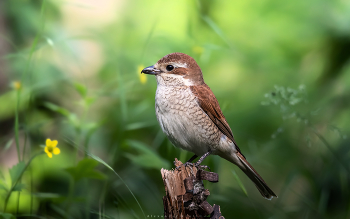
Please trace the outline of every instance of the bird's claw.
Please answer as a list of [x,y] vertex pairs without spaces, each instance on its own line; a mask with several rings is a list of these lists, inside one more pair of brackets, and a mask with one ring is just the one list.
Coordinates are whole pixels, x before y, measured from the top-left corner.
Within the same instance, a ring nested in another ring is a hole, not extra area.
[[194,166],[198,169],[203,169],[201,170],[209,169],[207,170],[211,171],[210,167],[206,165],[202,165],[195,163]]
[[211,171],[210,167],[206,165],[200,165],[199,163],[195,163],[187,162],[183,164],[175,167],[175,171],[176,169],[178,172],[183,165],[186,169],[187,166],[191,167],[189,168],[192,169],[192,167],[196,167],[198,169],[203,169],[201,170],[209,169],[207,170]]
[[194,164],[190,162],[186,162],[184,165],[185,167],[189,166],[193,167],[194,165]]
[[183,164],[175,167],[175,168],[178,172],[179,170],[183,165],[186,169],[187,166],[191,167],[190,168],[194,166],[194,164],[190,162],[187,162]]

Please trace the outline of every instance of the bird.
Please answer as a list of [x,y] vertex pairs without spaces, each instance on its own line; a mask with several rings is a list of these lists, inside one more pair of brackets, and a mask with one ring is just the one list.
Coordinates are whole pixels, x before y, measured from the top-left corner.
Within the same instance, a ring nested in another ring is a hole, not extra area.
[[197,158],[200,157],[195,164],[197,167],[210,154],[217,155],[238,166],[249,178],[255,185],[263,197],[270,200],[277,196],[268,186],[262,178],[247,160],[237,145],[230,127],[224,116],[216,98],[209,86],[205,83],[201,69],[195,60],[187,54],[175,52],[167,55],[162,58],[154,65],[144,68],[141,73],[155,76],[157,81],[157,88],[155,96],[155,106],[156,116],[162,130],[173,145],[195,154],[185,163],[190,163]]

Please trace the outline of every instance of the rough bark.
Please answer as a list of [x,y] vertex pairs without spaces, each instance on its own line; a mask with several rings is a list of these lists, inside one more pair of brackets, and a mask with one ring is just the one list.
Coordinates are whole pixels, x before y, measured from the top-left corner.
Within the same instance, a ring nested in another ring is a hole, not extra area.
[[202,180],[207,180],[211,182],[218,182],[218,173],[209,172],[199,169],[194,166],[185,166],[175,158],[175,162],[174,163],[177,168],[174,170],[161,169],[161,172],[165,188],[166,195],[163,197],[164,213],[164,218],[171,218],[175,219],[179,218],[184,219],[207,218],[218,219],[224,219],[220,211],[220,207],[216,205],[212,206],[206,201],[207,198],[210,194],[209,190],[205,189]]

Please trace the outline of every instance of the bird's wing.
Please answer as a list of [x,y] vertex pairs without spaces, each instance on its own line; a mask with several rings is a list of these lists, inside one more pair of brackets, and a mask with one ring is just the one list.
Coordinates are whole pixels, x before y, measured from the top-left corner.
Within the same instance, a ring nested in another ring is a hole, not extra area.
[[215,96],[211,90],[208,85],[204,84],[205,85],[190,86],[190,88],[192,92],[196,97],[196,99],[199,105],[202,109],[209,117],[222,133],[228,137],[235,145],[238,151],[242,154],[235,141],[231,130],[221,110],[218,102]]

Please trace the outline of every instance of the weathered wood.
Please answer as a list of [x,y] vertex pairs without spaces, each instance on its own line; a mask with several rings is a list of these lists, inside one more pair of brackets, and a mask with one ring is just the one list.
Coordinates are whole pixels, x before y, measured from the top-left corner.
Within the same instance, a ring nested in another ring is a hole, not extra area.
[[184,185],[187,193],[188,192],[192,192],[194,188],[193,182],[195,179],[195,177],[193,176],[189,176],[191,177],[187,177],[184,181]]
[[202,180],[207,180],[211,182],[218,182],[218,173],[208,172],[191,165],[185,167],[182,163],[175,158],[175,163],[176,168],[172,170],[161,169],[161,172],[165,188],[166,195],[163,197],[164,213],[164,218],[179,218],[184,219],[207,218],[225,219],[221,214],[220,209],[218,205],[211,206],[206,200],[210,194],[209,190],[205,189]]
[[217,173],[204,171],[202,170],[198,170],[197,174],[197,178],[203,180],[205,180],[216,183],[217,182],[219,181],[219,178]]
[[221,215],[220,206],[214,204],[213,209],[214,209],[211,215],[211,219],[223,219],[225,218]]

